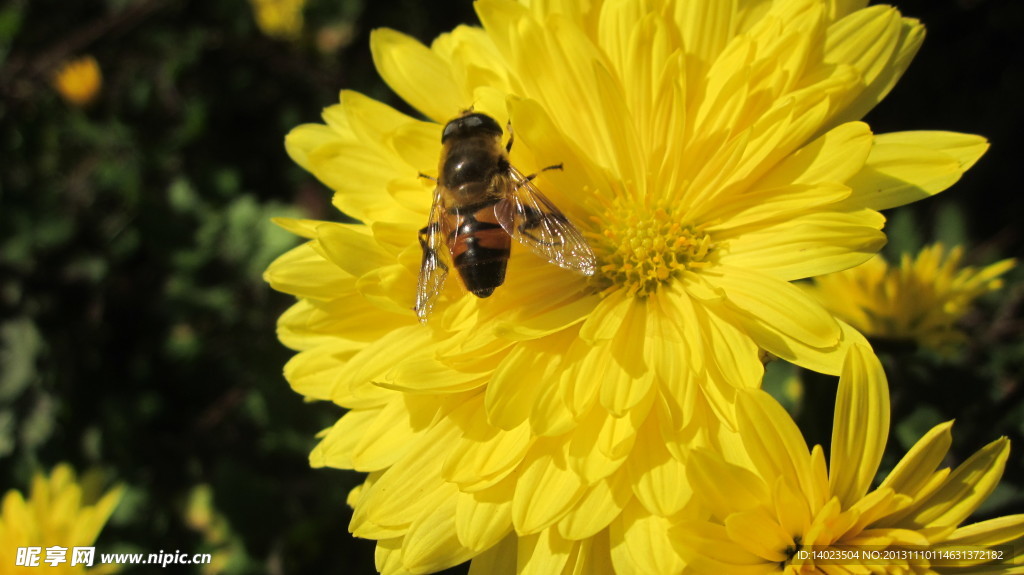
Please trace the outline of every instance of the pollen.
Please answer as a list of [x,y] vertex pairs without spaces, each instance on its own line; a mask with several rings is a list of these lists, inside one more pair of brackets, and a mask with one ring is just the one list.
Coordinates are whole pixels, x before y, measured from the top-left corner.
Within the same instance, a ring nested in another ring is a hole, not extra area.
[[716,247],[709,233],[698,225],[688,224],[662,200],[653,206],[641,206],[629,205],[619,197],[596,220],[602,231],[590,234],[595,251],[601,264],[595,277],[604,294],[624,288],[630,296],[644,297],[654,293],[660,286],[680,277],[684,270],[697,270],[707,266]]

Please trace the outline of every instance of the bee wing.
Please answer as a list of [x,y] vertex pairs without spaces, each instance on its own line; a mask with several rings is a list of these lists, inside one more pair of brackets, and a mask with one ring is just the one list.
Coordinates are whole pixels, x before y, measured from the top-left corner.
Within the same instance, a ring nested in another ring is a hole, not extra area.
[[505,231],[516,240],[547,261],[561,267],[591,276],[596,268],[596,257],[582,234],[554,204],[540,192],[532,182],[532,177],[527,177],[514,167],[510,167],[509,173],[499,185],[507,186],[505,196],[494,208],[497,219]]
[[427,226],[420,231],[419,239],[423,252],[417,288],[415,311],[421,322],[425,322],[443,288],[449,270],[450,256],[446,243],[449,232],[448,218],[446,216],[440,185],[435,190]]

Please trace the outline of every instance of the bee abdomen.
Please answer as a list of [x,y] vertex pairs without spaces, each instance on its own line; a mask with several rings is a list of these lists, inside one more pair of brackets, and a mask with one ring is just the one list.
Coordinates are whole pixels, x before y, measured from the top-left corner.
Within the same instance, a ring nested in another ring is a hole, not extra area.
[[507,251],[504,255],[498,254],[490,259],[479,261],[468,255],[472,251],[467,251],[461,264],[455,264],[468,290],[478,297],[483,298],[490,296],[496,288],[502,284],[504,280],[508,256]]
[[504,282],[505,274],[511,246],[511,238],[496,221],[487,221],[494,219],[493,209],[489,206],[461,216],[457,231],[453,233],[454,243],[451,247],[454,265],[459,272],[467,289],[479,298],[487,297]]

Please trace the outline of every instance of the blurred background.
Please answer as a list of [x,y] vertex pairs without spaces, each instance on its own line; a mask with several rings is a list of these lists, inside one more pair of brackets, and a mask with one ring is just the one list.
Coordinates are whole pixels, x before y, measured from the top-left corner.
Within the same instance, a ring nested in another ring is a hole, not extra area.
[[[410,0],[9,0],[0,7],[0,491],[27,488],[31,474],[67,460],[81,471],[97,468],[129,489],[96,545],[101,552],[213,552],[219,561],[194,573],[373,573],[373,542],[353,540],[347,532],[346,492],[363,479],[358,474],[307,467],[315,433],[336,421],[341,412],[329,404],[304,404],[280,375],[291,354],[275,340],[275,319],[291,302],[262,283],[261,271],[297,240],[268,223],[274,215],[341,219],[329,204],[330,192],[289,160],[283,149],[284,134],[300,123],[315,122],[342,88],[355,89],[412,114],[378,79],[369,54],[368,33],[376,27],[392,27],[426,41],[461,23],[477,23],[469,0],[421,2]],[[896,90],[867,118],[876,132],[933,128],[983,134],[993,147],[960,183],[937,198],[889,213],[890,258],[937,240],[965,247],[967,263],[978,265],[1022,255],[1024,206],[1021,176],[1024,124],[1024,4],[1018,0],[911,0],[894,2],[904,14],[922,19],[929,31],[923,48]],[[935,423],[955,418],[953,464],[1002,434],[1015,441],[1003,483],[978,518],[1024,512],[1024,348],[1021,314],[1024,274],[1014,269],[1002,289],[981,299],[963,323],[968,343],[952,357],[881,345],[895,398],[890,463]],[[832,409],[800,409],[828,401],[835,381],[794,387],[786,370],[773,370],[773,389],[793,409],[811,440],[827,444]],[[67,63],[85,57],[61,84],[54,78]]]

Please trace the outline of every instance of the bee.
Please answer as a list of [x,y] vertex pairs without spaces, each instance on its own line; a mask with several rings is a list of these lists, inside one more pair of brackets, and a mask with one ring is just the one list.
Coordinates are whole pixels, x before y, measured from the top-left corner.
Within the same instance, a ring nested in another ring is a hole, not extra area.
[[[418,234],[423,253],[418,283],[415,310],[421,322],[426,321],[443,287],[451,266],[457,269],[467,290],[481,298],[489,297],[504,281],[512,238],[552,264],[590,276],[595,272],[596,258],[582,234],[555,205],[538,190],[533,181],[537,174],[525,175],[509,162],[514,137],[509,123],[509,141],[502,146],[502,129],[492,117],[469,109],[446,124],[441,136],[442,150],[428,224]],[[540,170],[563,169],[559,164]]]

